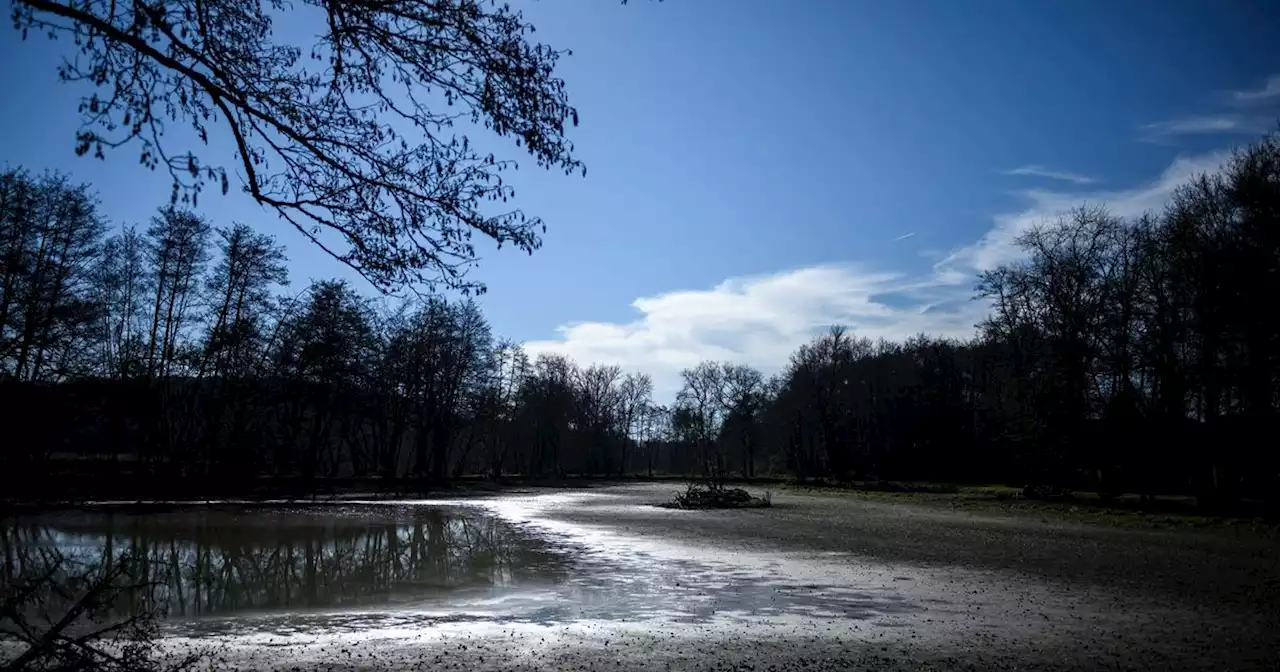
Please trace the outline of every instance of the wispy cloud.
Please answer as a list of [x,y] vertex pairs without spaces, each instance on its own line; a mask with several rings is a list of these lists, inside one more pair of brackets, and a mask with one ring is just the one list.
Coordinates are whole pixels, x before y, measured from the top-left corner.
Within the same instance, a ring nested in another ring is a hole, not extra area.
[[1177,136],[1193,135],[1226,134],[1259,135],[1267,132],[1274,122],[1263,116],[1231,114],[1215,114],[1191,116],[1147,124],[1141,127],[1142,134],[1141,139],[1150,142],[1161,142]]
[[1262,135],[1275,129],[1277,116],[1264,113],[1274,104],[1280,104],[1280,75],[1271,75],[1259,88],[1230,91],[1225,101],[1237,111],[1223,110],[1212,113],[1186,116],[1140,125],[1140,140],[1158,143],[1169,141],[1178,136],[1203,135]]
[[1230,154],[1224,150],[1193,156],[1176,158],[1155,181],[1129,189],[1080,191],[1027,190],[1021,193],[1028,203],[1024,210],[998,215],[994,218],[994,226],[977,242],[954,251],[934,267],[940,272],[979,272],[991,269],[1018,258],[1020,254],[1015,241],[1021,234],[1034,226],[1050,222],[1084,203],[1103,205],[1114,215],[1127,218],[1158,211],[1166,204],[1175,190],[1190,179],[1204,173],[1218,171]]
[[897,242],[908,239],[916,235],[916,232],[911,232],[904,234],[894,238],[891,242]]
[[1005,175],[1037,177],[1070,182],[1083,185],[1098,182],[1095,178],[1075,173],[1053,170],[1040,165],[1028,165],[1001,172]]
[[1271,75],[1261,87],[1262,88],[1234,91],[1231,95],[1232,100],[1239,104],[1251,104],[1275,100],[1280,101],[1280,75]]
[[796,348],[833,324],[849,325],[858,335],[899,340],[921,333],[962,338],[976,334],[975,325],[985,317],[990,304],[973,298],[975,274],[1021,257],[1014,241],[1023,230],[1052,220],[1084,202],[1105,205],[1115,216],[1130,217],[1163,208],[1176,188],[1198,174],[1218,170],[1229,154],[1216,152],[1176,159],[1153,181],[1123,190],[1030,190],[1022,193],[1028,202],[1023,209],[994,217],[992,228],[976,241],[953,251],[927,271],[916,275],[879,269],[856,263],[825,264],[785,270],[766,275],[728,279],[711,288],[669,291],[635,299],[631,304],[636,312],[634,320],[619,322],[583,321],[560,326],[554,338],[524,343],[531,355],[546,352],[566,354],[581,363],[618,363],[626,369],[647,372],[654,377],[656,398],[666,402],[673,398],[680,385],[679,371],[707,358],[749,364],[769,373],[780,371]]

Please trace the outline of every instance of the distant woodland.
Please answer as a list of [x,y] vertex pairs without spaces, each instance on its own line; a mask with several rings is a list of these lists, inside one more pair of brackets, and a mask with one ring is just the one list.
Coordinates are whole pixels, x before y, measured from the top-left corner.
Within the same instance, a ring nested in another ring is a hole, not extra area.
[[242,223],[212,222],[177,205],[161,207],[146,226],[110,227],[88,186],[59,175],[12,168],[0,174],[0,486],[9,497],[190,496],[201,493],[322,492],[343,481],[412,485],[472,476],[542,478],[676,474],[715,477],[1002,482],[1113,493],[1194,493],[1207,508],[1246,498],[1276,502],[1280,488],[1280,140],[1274,135],[1239,151],[1222,171],[1186,183],[1164,210],[1129,221],[1086,207],[1022,235],[1023,259],[976,277],[976,295],[992,307],[971,341],[944,340],[923,335],[898,343],[861,339],[854,328],[836,326],[798,349],[774,376],[729,362],[705,362],[683,372],[684,387],[669,405],[656,404],[648,376],[544,354],[532,359],[515,343],[495,336],[474,301],[433,296],[374,301],[338,279],[287,288],[286,251],[270,236]]

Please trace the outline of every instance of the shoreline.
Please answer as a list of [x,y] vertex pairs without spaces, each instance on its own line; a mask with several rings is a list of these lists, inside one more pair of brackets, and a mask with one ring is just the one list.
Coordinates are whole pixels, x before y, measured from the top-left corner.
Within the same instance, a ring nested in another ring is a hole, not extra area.
[[[1208,512],[1197,509],[1193,498],[1186,495],[1159,495],[1145,502],[1133,493],[1102,501],[1095,493],[1080,491],[1053,500],[1027,499],[1013,486],[896,481],[804,482],[778,477],[762,477],[749,479],[725,479],[725,485],[759,489],[783,496],[817,494],[977,514],[1041,518],[1047,521],[1083,523],[1109,527],[1163,529],[1244,529],[1269,535],[1280,533],[1280,520],[1260,502],[1245,502],[1231,510]],[[323,486],[306,493],[295,487],[280,487],[277,478],[248,492],[240,488],[215,488],[202,492],[153,492],[138,496],[126,495],[119,485],[53,498],[11,498],[0,501],[0,517],[21,513],[68,510],[104,510],[149,512],[213,506],[274,507],[339,505],[357,501],[394,503],[409,500],[467,499],[552,490],[585,490],[633,485],[669,485],[678,488],[699,479],[674,475],[646,476],[571,476],[560,478],[537,478],[505,477],[497,481],[471,475],[442,484],[408,480],[350,479],[319,481]]]

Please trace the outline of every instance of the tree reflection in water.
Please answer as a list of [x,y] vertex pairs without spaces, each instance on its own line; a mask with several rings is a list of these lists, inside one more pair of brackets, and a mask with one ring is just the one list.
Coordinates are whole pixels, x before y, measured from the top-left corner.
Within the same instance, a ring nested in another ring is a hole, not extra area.
[[563,555],[520,528],[472,508],[433,506],[361,506],[278,508],[218,507],[135,514],[119,512],[65,512],[9,519],[0,524],[5,565],[0,570],[6,583],[25,572],[38,571],[42,549],[55,548],[73,562],[108,565],[123,560],[138,563],[136,575],[150,586],[130,594],[118,608],[122,615],[155,604],[171,617],[194,617],[276,610],[347,609],[378,605],[419,606],[502,592],[504,588],[562,583],[568,573]]

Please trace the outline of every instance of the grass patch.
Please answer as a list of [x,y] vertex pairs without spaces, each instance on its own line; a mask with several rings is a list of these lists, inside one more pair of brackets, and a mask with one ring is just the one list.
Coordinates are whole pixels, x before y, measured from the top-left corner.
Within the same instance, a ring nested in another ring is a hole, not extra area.
[[958,486],[947,484],[915,484],[901,488],[852,485],[830,486],[810,484],[792,484],[789,488],[796,491],[843,493],[873,501],[892,502],[969,512],[980,515],[999,515],[1037,518],[1043,523],[1070,522],[1122,527],[1154,529],[1223,529],[1244,530],[1272,535],[1280,532],[1280,525],[1260,515],[1231,515],[1207,514],[1197,509],[1195,497],[1172,495],[1143,498],[1133,493],[1105,498],[1089,492],[1066,492],[1047,499],[1027,497],[1021,488],[1000,485]]
[[960,492],[961,488],[955,484],[911,481],[873,480],[863,480],[841,481],[825,479],[809,479],[792,483],[794,487],[842,490],[861,492],[952,494]]

